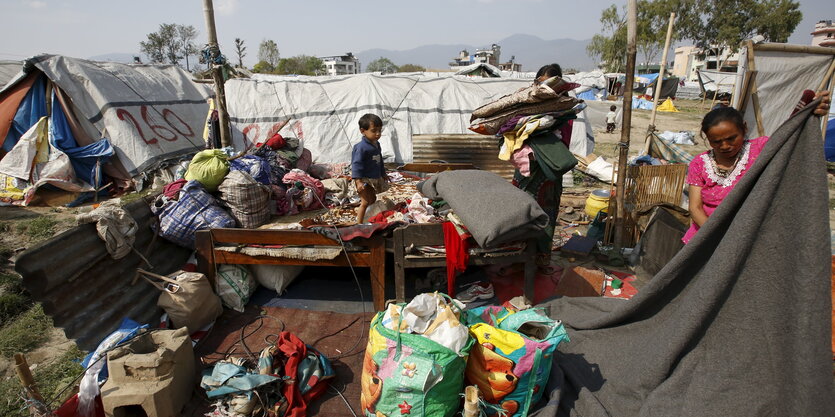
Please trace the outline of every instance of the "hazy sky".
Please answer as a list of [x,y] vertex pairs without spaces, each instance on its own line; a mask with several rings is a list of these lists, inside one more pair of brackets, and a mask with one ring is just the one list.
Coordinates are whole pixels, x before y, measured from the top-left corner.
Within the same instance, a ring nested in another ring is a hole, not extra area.
[[[586,39],[598,32],[600,11],[612,4],[623,5],[627,0],[424,0],[416,2],[398,0],[308,1],[262,0],[214,0],[218,36],[222,50],[231,60],[234,56],[233,41],[236,36],[244,39],[248,47],[245,65],[254,64],[259,42],[265,39],[275,40],[283,57],[305,54],[322,56],[377,48],[404,50],[427,44],[467,44],[484,47],[515,33],[532,34],[547,40],[565,38]],[[138,53],[139,43],[162,22],[192,25],[199,30],[198,44],[206,43],[206,35],[202,0],[0,0],[0,13],[3,17],[0,27],[0,59],[21,59],[40,53],[53,53],[82,58],[111,53]],[[809,44],[814,23],[822,19],[835,19],[833,0],[799,0],[805,17],[789,41],[793,43]]]

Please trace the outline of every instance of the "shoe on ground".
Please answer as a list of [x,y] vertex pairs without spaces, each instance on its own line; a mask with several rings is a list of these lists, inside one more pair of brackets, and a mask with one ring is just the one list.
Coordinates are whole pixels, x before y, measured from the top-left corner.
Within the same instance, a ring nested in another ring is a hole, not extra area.
[[464,303],[470,303],[479,299],[486,300],[494,297],[494,292],[492,284],[477,282],[472,285],[464,291],[457,295],[456,299]]

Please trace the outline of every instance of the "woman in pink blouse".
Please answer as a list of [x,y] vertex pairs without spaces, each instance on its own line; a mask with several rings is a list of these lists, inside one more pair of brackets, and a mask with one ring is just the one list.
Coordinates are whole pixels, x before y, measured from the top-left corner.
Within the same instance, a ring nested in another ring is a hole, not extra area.
[[[686,181],[689,186],[689,209],[692,223],[682,239],[685,244],[689,241],[754,163],[768,140],[765,136],[752,139],[745,139],[747,128],[742,116],[735,108],[723,107],[711,111],[705,115],[700,128],[706,138],[711,149],[696,156],[689,164]],[[824,97],[813,113],[820,116],[828,113],[830,100],[828,91],[819,92],[815,98]]]

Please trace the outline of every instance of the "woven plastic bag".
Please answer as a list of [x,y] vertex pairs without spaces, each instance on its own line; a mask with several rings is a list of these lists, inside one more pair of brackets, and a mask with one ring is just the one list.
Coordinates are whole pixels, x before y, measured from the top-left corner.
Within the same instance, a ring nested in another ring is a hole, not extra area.
[[271,190],[268,186],[257,182],[248,172],[236,170],[229,173],[219,186],[219,199],[228,207],[231,214],[242,228],[256,228],[268,222],[270,218],[270,209],[269,205]]
[[258,285],[249,269],[242,265],[223,264],[218,267],[216,278],[216,284],[217,292],[224,306],[239,312],[244,312],[245,307]]
[[467,310],[467,319],[470,324],[470,334],[476,340],[467,363],[466,372],[468,383],[477,385],[485,400],[504,409],[507,417],[526,417],[528,412],[541,398],[550,375],[554,352],[560,342],[569,340],[562,323],[543,315],[536,309],[517,311],[497,306],[489,306]]
[[[467,343],[459,354],[420,334],[404,333],[390,329],[382,323],[386,312],[378,312],[372,322],[361,375],[361,411],[365,417],[405,415],[443,417],[451,417],[458,412],[460,405],[459,393],[463,391],[464,372],[467,354],[473,345],[472,339],[468,339]],[[455,308],[450,303],[449,308]]]
[[185,174],[184,178],[189,181],[194,180],[199,181],[209,192],[214,192],[229,172],[229,167],[228,156],[221,149],[211,149],[199,152],[193,157]]

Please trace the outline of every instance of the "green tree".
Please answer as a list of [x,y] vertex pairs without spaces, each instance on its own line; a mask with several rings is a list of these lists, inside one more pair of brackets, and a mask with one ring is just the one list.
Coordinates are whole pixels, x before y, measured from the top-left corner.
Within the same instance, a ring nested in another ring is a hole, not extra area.
[[265,61],[259,61],[259,62],[255,64],[253,68],[253,72],[258,73],[274,73],[275,69],[275,68]]
[[272,40],[263,40],[259,46],[258,56],[259,62],[263,61],[270,67],[270,72],[274,71],[279,63],[280,57],[279,50],[277,44]]
[[602,27],[601,34],[595,34],[586,49],[589,54],[600,62],[607,72],[621,72],[625,69],[626,47],[626,14],[621,15],[618,11],[617,6],[613,5],[602,11],[600,21]]
[[387,58],[382,57],[370,62],[366,67],[366,72],[372,72],[391,73],[398,72],[398,67],[390,60]]
[[422,66],[414,64],[404,64],[398,68],[398,72],[422,72],[426,71],[426,68]]
[[189,56],[197,54],[198,50],[194,42],[197,36],[197,30],[191,25],[176,25],[177,37],[180,43],[181,51],[182,55],[185,59],[186,70],[190,71],[189,60]]
[[246,56],[246,47],[243,40],[239,38],[235,38],[235,51],[238,58],[238,67],[243,68],[243,63],[242,61],[244,56]]
[[192,26],[188,26],[176,24],[160,24],[159,30],[146,35],[146,41],[140,41],[140,51],[149,57],[151,63],[164,63],[180,65],[180,60],[185,58],[186,62],[186,69],[189,69],[188,56],[197,53],[197,49],[193,42],[197,35],[196,29]]
[[797,2],[789,0],[682,0],[683,6],[691,15],[686,25],[680,25],[683,37],[694,41],[697,46],[704,48],[728,48],[735,50],[743,40],[748,39],[755,35],[762,35],[766,40],[774,42],[785,42],[802,19],[802,13]]
[[312,56],[300,55],[291,58],[281,59],[278,64],[276,73],[281,74],[314,75],[320,75],[326,72],[325,66],[322,60]]

